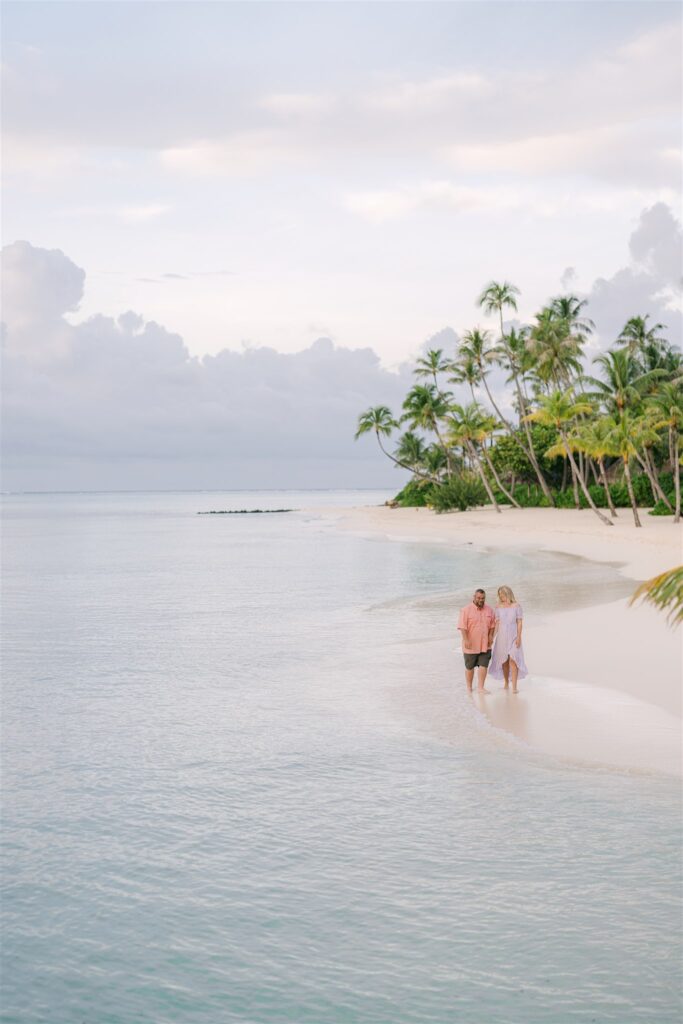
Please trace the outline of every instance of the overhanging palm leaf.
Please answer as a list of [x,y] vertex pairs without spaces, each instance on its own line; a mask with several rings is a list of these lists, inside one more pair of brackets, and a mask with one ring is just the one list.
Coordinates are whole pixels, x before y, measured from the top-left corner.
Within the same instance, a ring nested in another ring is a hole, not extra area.
[[629,603],[630,604],[642,599],[659,609],[668,612],[667,619],[671,625],[677,625],[683,622],[683,565],[658,575],[639,586],[633,595]]

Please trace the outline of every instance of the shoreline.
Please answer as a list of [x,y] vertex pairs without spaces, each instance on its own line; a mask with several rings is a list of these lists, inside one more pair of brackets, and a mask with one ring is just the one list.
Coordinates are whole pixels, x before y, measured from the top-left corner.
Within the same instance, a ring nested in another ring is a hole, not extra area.
[[[529,612],[523,642],[530,674],[514,698],[495,680],[486,680],[490,694],[472,697],[477,710],[493,728],[521,740],[531,750],[566,760],[620,769],[679,775],[683,772],[681,753],[683,655],[680,632],[668,626],[664,614],[644,604],[628,607],[628,599],[602,601],[598,598],[577,609]],[[342,530],[392,541],[474,547],[481,550],[506,549],[521,552],[558,552],[612,567],[635,584],[675,565],[683,560],[683,529],[668,518],[644,516],[641,530],[622,513],[613,527],[606,527],[589,510],[507,509],[499,516],[491,509],[439,515],[428,509],[406,509],[381,506],[308,510],[318,519]],[[458,639],[456,685],[463,683]]]

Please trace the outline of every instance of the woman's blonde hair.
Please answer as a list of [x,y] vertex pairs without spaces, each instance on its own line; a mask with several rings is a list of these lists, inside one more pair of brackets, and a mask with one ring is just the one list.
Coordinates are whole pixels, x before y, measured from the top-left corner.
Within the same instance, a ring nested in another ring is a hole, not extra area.
[[511,604],[517,603],[515,596],[511,588],[504,585],[499,587],[497,593],[499,598],[507,601]]

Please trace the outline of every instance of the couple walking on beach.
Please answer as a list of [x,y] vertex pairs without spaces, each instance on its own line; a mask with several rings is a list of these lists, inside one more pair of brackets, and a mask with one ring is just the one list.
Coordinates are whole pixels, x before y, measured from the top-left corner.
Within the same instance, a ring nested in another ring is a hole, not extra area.
[[486,693],[485,684],[488,670],[495,679],[504,679],[504,688],[509,689],[511,683],[512,693],[518,693],[518,680],[525,677],[527,672],[522,645],[523,611],[509,586],[500,586],[497,591],[498,601],[495,611],[487,603],[484,589],[476,589],[470,604],[461,609],[458,628],[461,633],[467,686],[468,691],[472,692],[475,673],[477,669],[477,691]]

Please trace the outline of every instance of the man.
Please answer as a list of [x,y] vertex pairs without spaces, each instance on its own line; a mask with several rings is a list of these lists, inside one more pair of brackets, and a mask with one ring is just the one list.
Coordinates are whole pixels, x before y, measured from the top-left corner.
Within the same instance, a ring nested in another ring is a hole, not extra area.
[[484,687],[491,655],[491,650],[495,625],[495,616],[492,608],[485,603],[485,590],[477,589],[470,604],[461,610],[458,627],[462,637],[462,648],[465,664],[465,673],[468,691],[472,693],[475,667],[478,671],[478,692],[487,692]]

